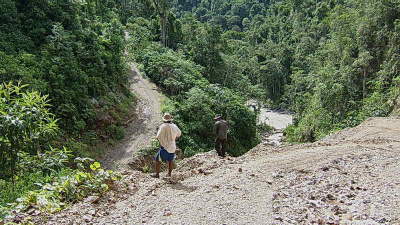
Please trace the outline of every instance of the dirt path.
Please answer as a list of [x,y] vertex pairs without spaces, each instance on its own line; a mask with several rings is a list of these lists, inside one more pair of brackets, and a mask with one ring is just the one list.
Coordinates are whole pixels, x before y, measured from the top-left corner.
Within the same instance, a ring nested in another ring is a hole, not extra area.
[[344,130],[318,143],[281,147],[273,147],[269,145],[260,145],[242,157],[222,159],[212,152],[186,159],[181,162],[172,180],[154,179],[139,172],[132,172],[126,178],[130,191],[122,191],[118,193],[112,193],[96,204],[83,202],[60,214],[51,218],[47,224],[400,224],[400,179],[398,175],[400,171],[400,119],[376,118],[366,121],[360,127]]
[[149,145],[152,137],[156,136],[156,130],[160,123],[161,113],[161,102],[163,97],[157,90],[157,86],[144,78],[140,73],[134,64],[131,65],[131,75],[132,73],[130,90],[135,93],[139,100],[135,114],[139,117],[133,121],[126,130],[126,136],[122,142],[106,153],[102,162],[105,167],[111,169],[120,169],[125,168],[128,162],[132,157],[133,153],[138,150]]

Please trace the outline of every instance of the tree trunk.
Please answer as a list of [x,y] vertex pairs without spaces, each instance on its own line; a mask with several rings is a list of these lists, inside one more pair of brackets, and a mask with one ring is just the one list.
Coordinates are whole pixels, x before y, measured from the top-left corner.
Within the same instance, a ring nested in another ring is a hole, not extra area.
[[164,15],[160,15],[161,25],[160,23],[161,29],[161,42],[164,47],[167,47],[167,17],[165,13],[162,14]]
[[362,92],[363,90],[363,99],[365,99],[367,94],[366,91],[366,83],[367,69],[364,69],[363,74],[363,79],[362,86],[363,84],[362,90],[363,88]]

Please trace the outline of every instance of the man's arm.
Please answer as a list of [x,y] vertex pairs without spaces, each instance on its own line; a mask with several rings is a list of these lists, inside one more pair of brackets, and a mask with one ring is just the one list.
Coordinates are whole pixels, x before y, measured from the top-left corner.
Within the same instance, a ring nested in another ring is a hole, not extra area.
[[162,125],[161,125],[158,130],[156,138],[159,140],[160,134],[161,136]]
[[179,138],[182,134],[182,133],[178,126],[175,125],[176,131],[176,137]]
[[217,121],[214,125],[214,134],[217,135],[218,135],[218,131],[219,125]]

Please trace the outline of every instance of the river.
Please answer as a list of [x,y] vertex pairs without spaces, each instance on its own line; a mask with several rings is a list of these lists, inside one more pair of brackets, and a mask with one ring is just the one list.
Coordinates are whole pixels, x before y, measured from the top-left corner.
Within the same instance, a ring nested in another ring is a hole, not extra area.
[[275,130],[272,134],[264,135],[263,138],[263,143],[272,144],[270,145],[278,146],[282,144],[283,138],[283,130],[293,123],[293,117],[291,113],[283,111],[277,110],[271,110],[267,108],[262,108],[261,107],[259,116],[258,121],[259,124],[266,124],[273,127]]

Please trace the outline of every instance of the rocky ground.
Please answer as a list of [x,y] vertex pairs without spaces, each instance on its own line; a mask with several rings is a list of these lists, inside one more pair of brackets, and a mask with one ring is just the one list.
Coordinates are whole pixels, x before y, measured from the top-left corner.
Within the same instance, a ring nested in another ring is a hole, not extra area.
[[314,144],[275,147],[261,144],[242,157],[221,159],[213,152],[198,155],[180,162],[171,179],[155,179],[141,172],[125,171],[125,179],[115,190],[102,197],[91,197],[58,214],[36,218],[38,224],[400,224],[400,119],[392,118],[372,118],[358,127],[345,130]]

